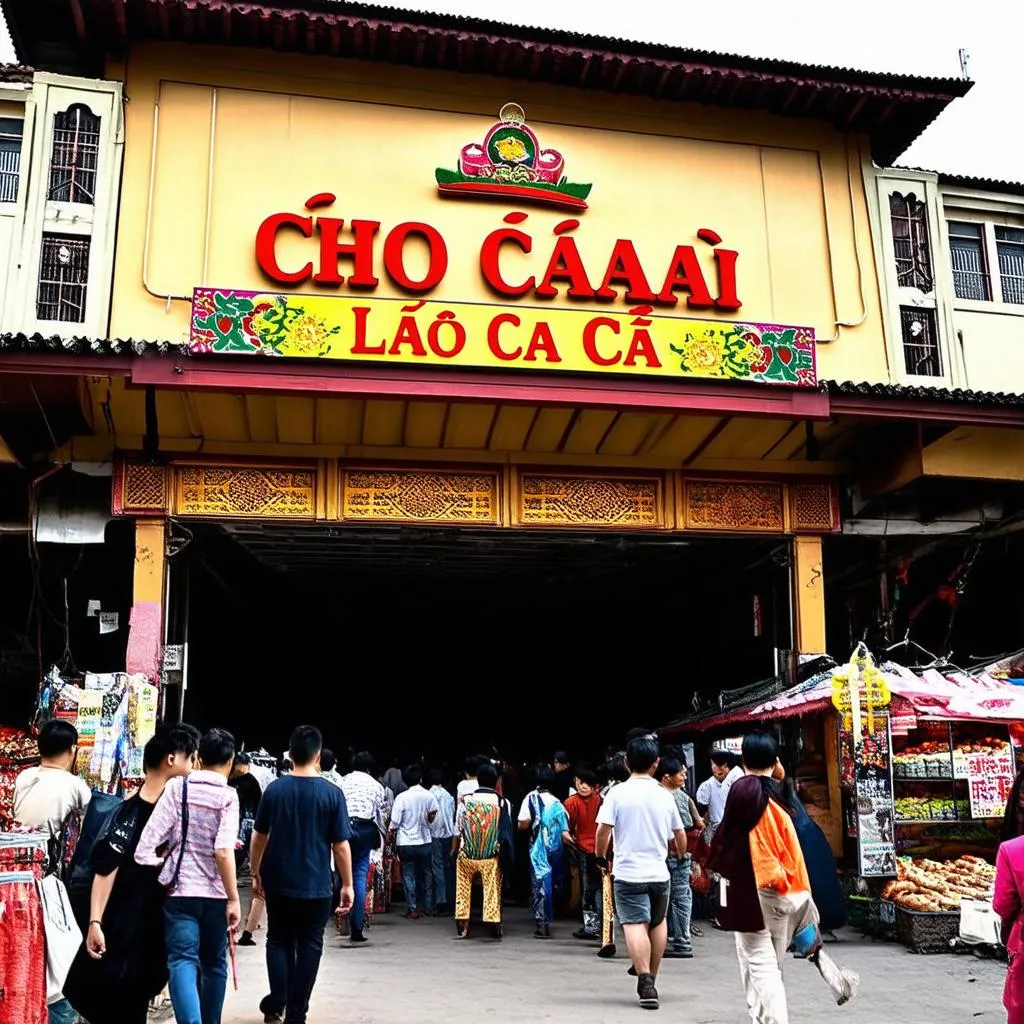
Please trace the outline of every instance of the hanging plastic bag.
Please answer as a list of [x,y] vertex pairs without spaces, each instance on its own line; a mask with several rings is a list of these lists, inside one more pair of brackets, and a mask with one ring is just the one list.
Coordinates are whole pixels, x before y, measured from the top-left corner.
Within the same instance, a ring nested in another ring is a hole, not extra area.
[[82,935],[72,911],[69,897],[63,882],[53,874],[38,881],[37,886],[42,909],[46,949],[46,969],[47,1003],[51,1004],[61,999],[63,988],[72,964],[82,943]]

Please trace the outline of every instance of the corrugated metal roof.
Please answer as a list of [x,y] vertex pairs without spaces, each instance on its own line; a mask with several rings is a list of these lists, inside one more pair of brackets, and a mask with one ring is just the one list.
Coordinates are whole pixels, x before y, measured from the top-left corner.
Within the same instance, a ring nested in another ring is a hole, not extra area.
[[936,175],[940,184],[978,191],[1018,195],[1024,195],[1024,181],[1015,181],[937,171],[933,169],[899,165],[895,165],[892,169],[896,171],[909,171]]
[[229,0],[76,0],[77,20],[65,0],[0,0],[20,55],[38,64],[61,53],[63,62],[79,60],[82,73],[94,72],[105,53],[122,51],[133,39],[151,39],[265,48],[449,70],[662,99],[768,111],[779,114],[826,120],[841,130],[869,134],[873,156],[881,165],[893,162],[952,100],[969,91],[973,83],[957,78],[928,78],[770,60],[468,18],[435,14],[340,0],[264,0],[258,3]]
[[987,392],[968,389],[902,385],[881,383],[824,381],[824,385],[832,396],[860,397],[906,401],[941,402],[960,404],[1024,407],[1024,393]]

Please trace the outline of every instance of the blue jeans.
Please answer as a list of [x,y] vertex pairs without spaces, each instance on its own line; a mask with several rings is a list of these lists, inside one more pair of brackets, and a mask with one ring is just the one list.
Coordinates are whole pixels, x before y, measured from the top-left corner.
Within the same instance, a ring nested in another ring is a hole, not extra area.
[[360,820],[353,822],[353,834],[350,839],[353,875],[354,901],[350,916],[351,929],[361,932],[365,929],[367,885],[367,877],[373,843],[380,834],[374,823]]
[[168,960],[170,996],[177,1024],[220,1024],[228,977],[226,899],[171,896],[164,905],[165,931]]
[[667,862],[670,874],[670,886],[668,920],[669,937],[675,950],[689,952],[693,950],[690,931],[692,912],[692,891],[690,877],[692,859],[689,854],[683,858],[669,857]]
[[452,844],[452,838],[434,838],[432,844],[432,869],[434,906],[454,904],[454,867],[451,854]]
[[66,999],[61,1000],[48,1006],[48,1024],[77,1024],[79,1017],[77,1013]]
[[397,847],[402,869],[403,884],[409,911],[416,912],[421,909],[428,915],[434,913],[434,899],[432,865],[432,843],[418,845]]

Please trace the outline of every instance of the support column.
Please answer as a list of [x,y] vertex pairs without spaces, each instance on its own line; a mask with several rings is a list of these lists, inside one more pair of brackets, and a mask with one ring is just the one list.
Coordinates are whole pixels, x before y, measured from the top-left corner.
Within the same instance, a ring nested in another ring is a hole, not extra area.
[[793,557],[794,615],[793,631],[797,652],[805,654],[826,654],[825,600],[822,555],[822,538],[818,536],[796,536],[793,541]]
[[135,550],[132,605],[126,659],[126,671],[132,674],[141,673],[155,683],[159,674],[163,635],[163,606],[166,566],[165,519],[153,517],[135,519]]

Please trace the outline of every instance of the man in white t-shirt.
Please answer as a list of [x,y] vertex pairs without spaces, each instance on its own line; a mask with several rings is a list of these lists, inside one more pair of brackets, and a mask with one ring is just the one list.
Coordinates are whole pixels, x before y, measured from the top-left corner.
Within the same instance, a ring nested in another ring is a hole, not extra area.
[[683,823],[672,795],[653,778],[659,761],[659,747],[654,737],[634,738],[628,745],[626,756],[631,773],[630,779],[610,789],[597,816],[596,854],[598,866],[607,872],[609,848],[614,850],[614,895],[616,912],[637,977],[637,988],[640,1006],[646,1009],[658,1009],[659,1000],[655,982],[666,944],[670,877],[665,856],[671,843],[679,859],[686,855],[686,838]]
[[733,756],[725,750],[714,750],[711,755],[712,775],[697,788],[696,801],[698,808],[707,821],[707,838],[709,842],[722,821],[729,790],[734,782],[743,776],[743,769],[735,765]]
[[65,720],[51,720],[42,727],[37,741],[41,759],[40,766],[26,769],[16,778],[12,813],[18,821],[44,830],[54,837],[59,837],[67,816],[73,811],[83,814],[91,799],[91,791],[84,781],[72,773],[77,753],[78,735],[76,728]]
[[415,920],[424,915],[431,916],[435,912],[432,867],[433,836],[431,827],[440,810],[437,799],[422,786],[422,770],[419,765],[410,765],[403,774],[403,782],[408,788],[396,797],[391,815],[390,830],[396,837],[396,846],[401,865],[407,908],[406,917]]

